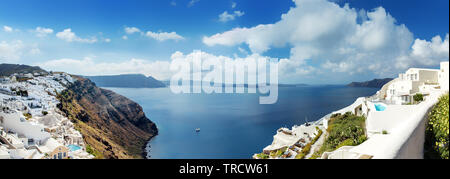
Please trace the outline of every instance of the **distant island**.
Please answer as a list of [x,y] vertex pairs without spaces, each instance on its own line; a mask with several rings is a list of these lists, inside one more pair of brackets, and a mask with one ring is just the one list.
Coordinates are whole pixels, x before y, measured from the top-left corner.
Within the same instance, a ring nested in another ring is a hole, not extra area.
[[387,78],[383,79],[375,79],[370,81],[362,82],[353,82],[347,85],[347,86],[352,87],[361,87],[378,88],[382,88],[384,85],[393,80],[392,78]]
[[167,86],[163,83],[164,82],[159,81],[152,77],[151,76],[147,77],[145,75],[139,74],[123,74],[123,75],[101,76],[86,76],[84,77],[94,82],[97,86],[102,87],[106,87],[127,88],[163,88]]

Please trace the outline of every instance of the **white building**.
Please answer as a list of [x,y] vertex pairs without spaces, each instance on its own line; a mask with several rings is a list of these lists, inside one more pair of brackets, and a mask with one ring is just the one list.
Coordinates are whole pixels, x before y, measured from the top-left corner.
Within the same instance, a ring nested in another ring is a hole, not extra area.
[[438,75],[438,79],[441,89],[448,91],[449,91],[449,62],[441,62],[441,68]]
[[25,120],[23,116],[16,112],[14,113],[6,113],[0,112],[0,125],[4,127],[4,130],[11,131],[17,133],[18,135],[25,136],[26,138],[34,140],[36,142],[43,141],[51,137],[49,133],[45,132],[45,126],[31,123]]
[[6,147],[2,146],[0,146],[0,159],[10,159],[10,154],[8,153],[8,149]]
[[387,84],[387,88],[383,88],[386,90],[383,94],[385,94],[384,99],[398,105],[405,104],[414,103],[413,96],[420,93],[426,96],[430,94],[430,92],[435,90],[444,89],[448,90],[449,83],[448,72],[449,62],[441,62],[441,69],[432,69],[412,68],[408,70],[403,74],[399,74],[399,77],[392,82]]

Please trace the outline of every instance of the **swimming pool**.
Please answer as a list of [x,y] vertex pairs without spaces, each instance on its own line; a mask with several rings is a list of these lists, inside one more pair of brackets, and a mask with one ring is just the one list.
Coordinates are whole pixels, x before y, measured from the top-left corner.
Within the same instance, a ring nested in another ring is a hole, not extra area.
[[69,150],[73,152],[81,149],[81,147],[77,145],[68,145],[68,148],[71,149]]
[[387,107],[386,105],[379,103],[375,104],[374,104],[376,111],[385,111]]

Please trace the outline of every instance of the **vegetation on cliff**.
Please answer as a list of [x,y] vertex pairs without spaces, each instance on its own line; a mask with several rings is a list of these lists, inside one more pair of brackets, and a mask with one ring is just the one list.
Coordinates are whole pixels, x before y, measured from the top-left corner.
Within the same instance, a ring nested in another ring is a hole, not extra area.
[[57,96],[60,101],[59,109],[67,115],[67,117],[73,121],[76,127],[82,134],[90,152],[98,158],[118,158],[122,159],[133,158],[142,158],[145,153],[144,149],[148,140],[155,136],[158,132],[155,124],[150,121],[145,115],[141,106],[130,100],[111,91],[99,88],[95,84],[89,80],[84,78],[73,76],[78,80]]

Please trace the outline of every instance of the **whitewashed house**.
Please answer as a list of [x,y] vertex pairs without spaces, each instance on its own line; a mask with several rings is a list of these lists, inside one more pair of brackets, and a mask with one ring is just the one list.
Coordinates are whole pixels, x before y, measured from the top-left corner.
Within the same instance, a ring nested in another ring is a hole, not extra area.
[[441,69],[432,69],[412,68],[408,70],[403,74],[399,74],[399,77],[392,82],[393,83],[388,83],[385,94],[384,99],[394,104],[399,104],[397,105],[412,103],[414,102],[413,96],[420,93],[426,96],[430,94],[431,91],[441,89],[448,89],[448,62],[441,62]]

